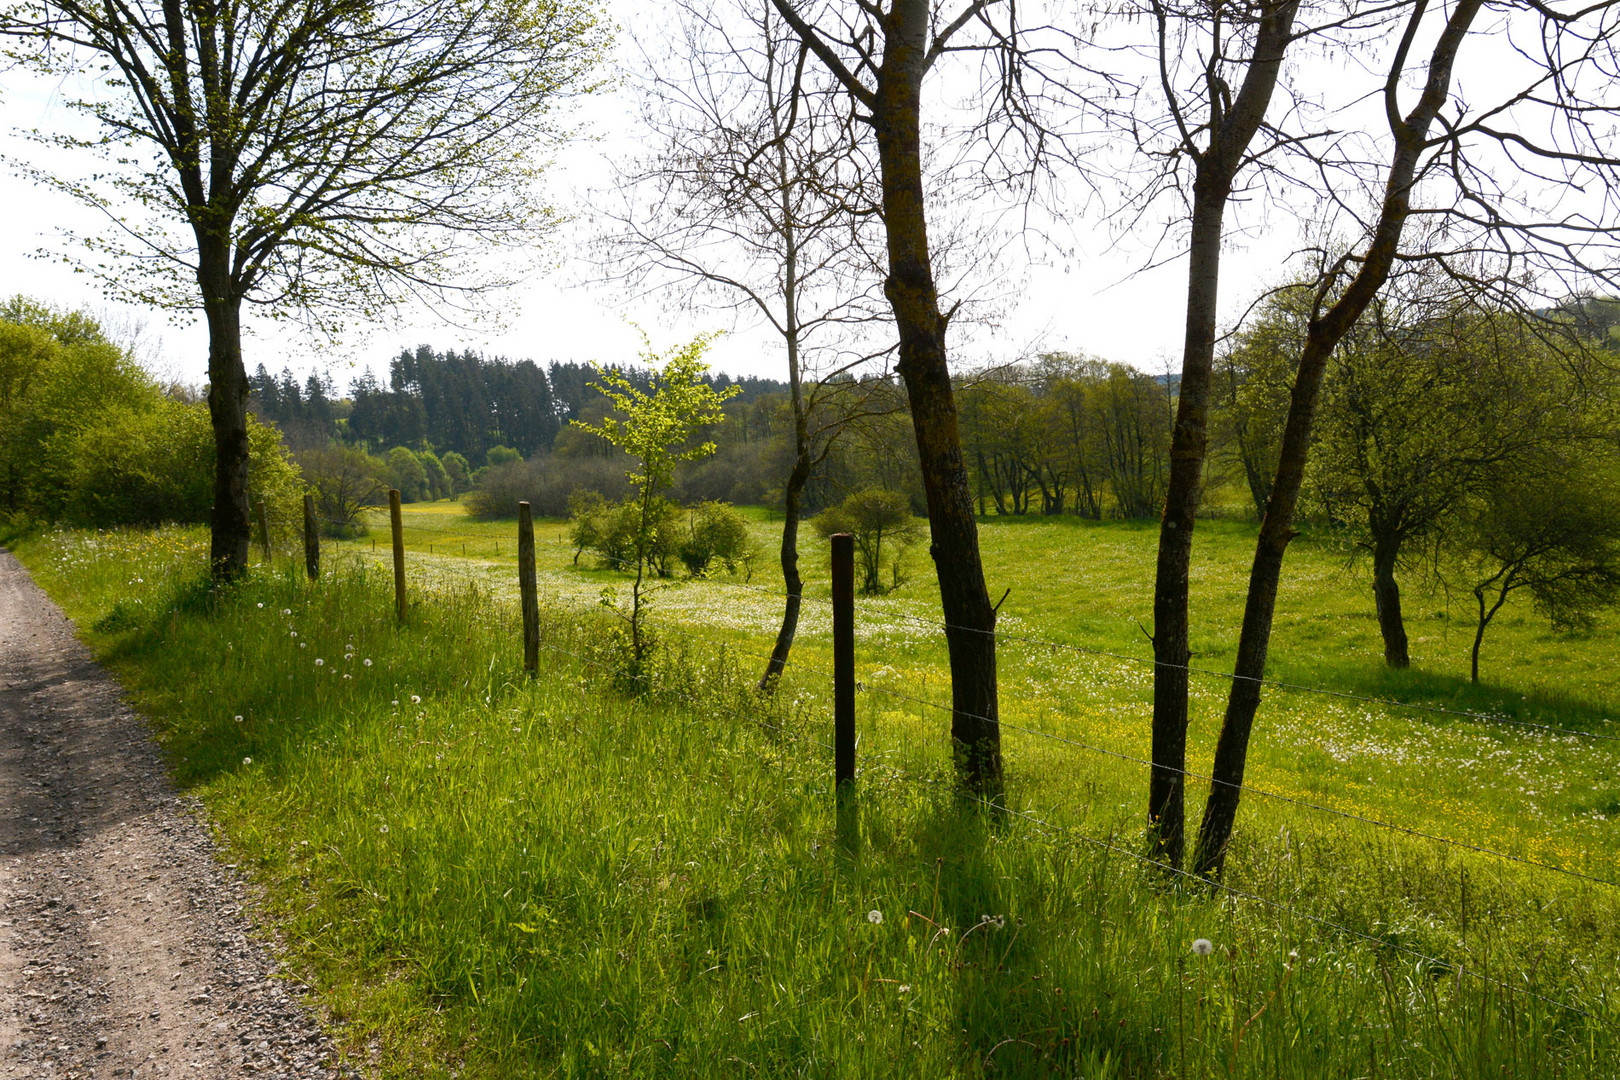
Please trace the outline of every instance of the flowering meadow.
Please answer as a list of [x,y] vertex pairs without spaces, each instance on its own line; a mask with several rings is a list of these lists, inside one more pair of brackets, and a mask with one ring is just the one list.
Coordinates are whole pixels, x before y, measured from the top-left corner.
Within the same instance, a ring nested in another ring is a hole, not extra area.
[[[1140,861],[1150,667],[1138,663],[1152,533],[1135,526],[986,525],[992,589],[1013,588],[1000,624],[1009,814],[959,806],[949,784],[944,656],[920,550],[910,587],[858,606],[859,791],[842,815],[830,793],[829,626],[820,542],[805,542],[809,591],[790,677],[770,701],[752,692],[779,610],[768,546],[748,580],[672,582],[652,600],[660,659],[639,683],[619,678],[615,617],[601,602],[623,579],[574,563],[560,525],[540,526],[543,662],[535,680],[521,672],[512,537],[432,505],[407,513],[411,614],[395,623],[384,533],[327,548],[326,574],[312,585],[289,557],[216,594],[203,581],[207,537],[194,530],[41,533],[13,545],[150,717],[180,784],[204,800],[230,856],[262,889],[265,917],[358,1065],[379,1076],[544,1076],[1613,1077],[1620,1065],[1620,811],[1620,743],[1614,717],[1613,623],[1584,638],[1560,637],[1515,612],[1487,651],[1487,687],[1467,687],[1449,650],[1467,650],[1439,600],[1413,596],[1415,672],[1396,679],[1377,670],[1370,596],[1341,554],[1301,542],[1291,554],[1274,670],[1281,679],[1359,698],[1268,690],[1224,889],[1173,881]],[[1229,655],[1250,526],[1215,523],[1195,560],[1195,665],[1218,669]],[[1207,766],[1226,682],[1195,677],[1191,768]],[[1360,698],[1390,698],[1479,714],[1424,713]]]

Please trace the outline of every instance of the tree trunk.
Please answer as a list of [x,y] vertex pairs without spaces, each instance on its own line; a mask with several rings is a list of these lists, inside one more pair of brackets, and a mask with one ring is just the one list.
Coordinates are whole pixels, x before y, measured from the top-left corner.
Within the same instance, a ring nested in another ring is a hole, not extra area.
[[1401,607],[1400,590],[1394,574],[1398,551],[1399,539],[1375,540],[1374,563],[1374,594],[1380,630],[1383,639],[1386,665],[1393,668],[1404,669],[1410,666],[1407,635],[1405,630]]
[[[1282,561],[1294,533],[1292,522],[1303,478],[1321,382],[1329,357],[1387,280],[1410,209],[1412,182],[1430,125],[1449,95],[1452,63],[1483,0],[1458,0],[1434,46],[1422,95],[1408,116],[1398,117],[1391,97],[1388,111],[1395,143],[1380,212],[1359,268],[1331,308],[1310,321],[1282,438],[1276,474],[1253,561],[1232,685],[1214,760],[1211,793],[1204,809],[1195,870],[1204,876],[1220,876],[1240,799],[1248,744],[1260,698]],[[1396,88],[1425,9],[1413,8],[1388,85]]]
[[888,16],[872,121],[881,165],[882,198],[890,267],[884,290],[894,312],[899,339],[898,371],[907,387],[929,515],[932,553],[940,589],[952,681],[952,733],[957,769],[967,790],[979,798],[997,799],[1002,789],[997,690],[995,618],[983,574],[973,504],[962,449],[945,343],[946,320],[941,313],[933,274],[926,221],[920,148],[920,91],[924,71],[931,7],[925,0],[896,0]]
[[1189,571],[1192,534],[1201,494],[1207,446],[1207,424],[1216,328],[1222,219],[1236,174],[1263,121],[1290,37],[1298,0],[1265,5],[1243,85],[1223,115],[1219,99],[1211,101],[1209,146],[1198,154],[1193,189],[1185,333],[1181,380],[1173,430],[1156,571],[1154,602],[1154,710],[1148,811],[1158,857],[1179,869],[1183,854],[1189,640]]
[[1247,748],[1260,699],[1280,571],[1287,545],[1296,534],[1292,527],[1322,375],[1333,346],[1313,337],[1306,346],[1296,378],[1277,473],[1256,546],[1231,689],[1214,760],[1211,791],[1205,806],[1195,867],[1199,874],[1218,877],[1232,829],[1245,772]]
[[199,276],[209,334],[209,379],[208,402],[214,438],[216,462],[211,529],[210,573],[215,580],[232,580],[246,572],[251,534],[251,516],[248,478],[249,448],[247,428],[247,407],[250,389],[241,354],[240,298],[230,284],[226,249],[210,250],[211,245],[200,252]]
[[764,674],[757,686],[761,693],[773,693],[787,662],[794,639],[802,601],[803,582],[798,569],[797,537],[800,518],[801,493],[812,469],[808,454],[801,444],[801,451],[787,480],[784,507],[784,521],[780,552],[780,562],[784,580],[785,600],[783,619]]
[[790,399],[794,424],[795,458],[785,487],[784,520],[780,551],[785,593],[783,619],[765,671],[757,687],[761,693],[774,693],[789,656],[802,604],[803,583],[798,568],[797,540],[802,492],[812,470],[811,448],[803,391],[798,312],[798,237],[791,197],[793,182],[789,167],[786,144],[778,128],[776,167],[780,212],[779,231],[783,246],[783,290],[784,312],[783,332],[790,377]]
[[1154,594],[1154,704],[1148,810],[1156,857],[1179,869],[1183,859],[1188,675],[1190,658],[1189,581],[1190,553],[1206,455],[1209,389],[1215,339],[1221,227],[1228,187],[1212,187],[1202,167],[1195,193],[1182,378],[1170,453],[1170,473],[1161,521]]

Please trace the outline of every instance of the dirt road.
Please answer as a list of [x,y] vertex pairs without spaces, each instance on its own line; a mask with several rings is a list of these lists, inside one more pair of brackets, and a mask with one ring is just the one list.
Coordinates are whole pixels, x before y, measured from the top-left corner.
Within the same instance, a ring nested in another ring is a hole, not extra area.
[[242,911],[245,892],[221,864],[196,808],[171,788],[143,724],[120,700],[117,687],[90,658],[61,615],[8,553],[0,549],[0,1078],[337,1077],[333,1047],[295,997],[300,988],[278,978],[276,963],[251,933]]

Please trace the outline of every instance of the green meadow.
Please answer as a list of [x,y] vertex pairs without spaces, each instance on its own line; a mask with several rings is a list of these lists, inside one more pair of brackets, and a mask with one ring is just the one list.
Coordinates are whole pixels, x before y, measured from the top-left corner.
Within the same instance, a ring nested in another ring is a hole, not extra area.
[[[859,790],[841,814],[830,791],[830,632],[824,544],[805,538],[808,600],[788,678],[773,700],[753,693],[781,608],[771,519],[755,514],[761,556],[738,578],[670,582],[652,598],[660,657],[644,681],[619,679],[614,617],[600,602],[627,579],[575,559],[562,522],[537,526],[544,649],[537,679],[520,671],[514,525],[469,522],[451,502],[405,508],[410,617],[395,623],[386,529],[326,547],[323,579],[311,585],[289,551],[221,595],[202,586],[207,538],[200,531],[44,532],[10,542],[150,716],[181,785],[203,798],[231,855],[261,886],[267,924],[331,1017],[353,1063],[378,1076],[1612,1077],[1620,1064],[1620,692],[1614,615],[1583,636],[1554,634],[1527,606],[1507,608],[1487,637],[1480,687],[1466,681],[1473,597],[1407,582],[1414,669],[1383,671],[1366,567],[1309,533],[1290,551],[1270,671],[1278,681],[1329,693],[1269,688],[1258,722],[1236,842],[1221,889],[1166,878],[1141,857],[1151,670],[1146,642],[1155,528],[1132,524],[988,520],[981,528],[989,582],[1002,605],[1000,655],[1009,814],[959,803],[947,769],[948,683],[925,549],[913,550],[904,588],[857,604]],[[1255,527],[1215,520],[1200,525],[1194,563],[1195,666],[1190,768],[1206,769],[1224,701]]]

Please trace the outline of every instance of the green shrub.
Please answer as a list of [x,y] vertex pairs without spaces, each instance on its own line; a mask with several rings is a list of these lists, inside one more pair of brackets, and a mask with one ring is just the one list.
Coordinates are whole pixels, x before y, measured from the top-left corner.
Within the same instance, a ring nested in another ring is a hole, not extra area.
[[[570,525],[570,534],[579,553],[589,549],[596,553],[603,565],[611,569],[624,570],[634,567],[636,562],[636,542],[641,523],[640,502],[634,498],[611,504],[594,493],[582,493],[578,501],[570,500],[574,510]],[[683,531],[680,526],[681,507],[669,500],[655,496],[650,507],[648,522],[654,538],[647,554],[649,566],[658,577],[669,577],[674,560],[680,557]]]
[[542,452],[526,460],[516,460],[481,470],[462,504],[469,515],[482,520],[515,519],[520,501],[528,501],[535,516],[560,517],[573,514],[572,499],[579,492],[593,492],[608,500],[615,500],[626,495],[630,488],[623,463],[604,459],[563,458]]
[[[899,587],[905,580],[903,561],[905,551],[921,537],[921,530],[912,512],[909,499],[904,493],[873,487],[851,494],[840,504],[823,511],[814,521],[823,537],[845,532],[852,535],[862,578],[861,591],[868,595],[879,595]],[[885,584],[883,572],[887,553],[890,582]]]
[[331,443],[325,446],[300,452],[297,461],[314,497],[322,531],[329,536],[345,538],[365,535],[367,528],[363,515],[366,508],[387,503],[388,472],[385,463],[359,449]]
[[[139,405],[117,404],[99,411],[83,426],[57,444],[61,470],[61,516],[72,522],[103,527],[167,522],[206,523],[212,515],[216,445],[206,404],[183,404],[157,395]],[[285,543],[302,528],[302,480],[282,446],[277,431],[249,417],[249,489],[254,499],[264,498],[272,531]]]
[[679,557],[693,577],[706,576],[716,560],[730,573],[735,574],[739,567],[749,568],[754,551],[746,520],[728,502],[706,501],[689,510],[687,534],[680,546]]

